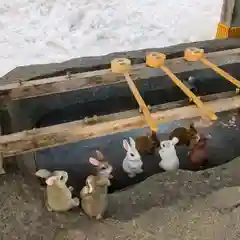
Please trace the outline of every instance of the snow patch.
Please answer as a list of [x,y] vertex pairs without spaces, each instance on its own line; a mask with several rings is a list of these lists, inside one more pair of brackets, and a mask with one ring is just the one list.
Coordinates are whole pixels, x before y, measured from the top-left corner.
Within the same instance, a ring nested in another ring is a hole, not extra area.
[[100,0],[10,0],[0,2],[0,61],[1,65],[0,72],[0,76],[6,73],[17,66],[24,65],[65,61],[71,58],[86,56],[101,55],[112,52],[154,47],[162,47],[180,43],[210,39],[214,38],[216,32],[216,28],[220,15],[222,0],[183,0],[179,1],[173,0],[110,0],[106,1]]

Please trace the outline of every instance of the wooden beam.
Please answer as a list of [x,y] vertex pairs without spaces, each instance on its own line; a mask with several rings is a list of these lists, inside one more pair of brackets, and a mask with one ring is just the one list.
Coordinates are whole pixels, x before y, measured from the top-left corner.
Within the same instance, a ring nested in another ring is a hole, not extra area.
[[[36,129],[16,133],[2,136],[0,136],[0,153],[2,153],[4,157],[22,154],[23,153],[30,152],[42,149],[48,148],[82,140],[89,139],[106,135],[127,131],[134,129],[145,127],[146,124],[143,116],[139,116],[138,110],[134,111],[131,111],[103,116],[98,123],[86,125],[83,120],[62,124]],[[152,117],[159,123],[176,120],[192,118],[200,116],[200,112],[194,104],[190,106],[180,107],[156,112],[152,113]],[[235,97],[222,98],[204,103],[206,106],[211,108],[216,112],[220,112],[240,108],[240,96],[233,96]],[[219,98],[223,94],[215,94],[215,98]]]
[[[3,102],[7,102],[11,100],[16,100],[35,97],[42,96],[59,93],[72,91],[104,85],[111,84],[119,83],[125,81],[123,74],[118,74],[112,73],[110,69],[106,69],[97,71],[87,72],[71,75],[49,78],[42,79],[30,81],[22,81],[18,83],[13,83],[0,86],[0,98]],[[240,48],[235,49],[209,53],[207,55],[207,57],[218,65],[222,65],[228,63],[232,63],[236,62],[239,58]],[[178,58],[174,59],[166,60],[166,64],[174,73],[178,73],[198,69],[206,69],[206,66],[200,64],[194,63],[186,63],[183,58]],[[147,69],[145,64],[137,64],[139,65],[134,65],[131,74],[132,79],[136,80],[142,77],[143,70]],[[160,71],[159,76],[166,75]]]

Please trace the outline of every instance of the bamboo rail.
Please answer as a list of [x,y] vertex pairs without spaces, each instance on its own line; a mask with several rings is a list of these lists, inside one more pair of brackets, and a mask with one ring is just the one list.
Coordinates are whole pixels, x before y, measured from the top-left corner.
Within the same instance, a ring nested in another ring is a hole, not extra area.
[[153,132],[157,132],[158,127],[155,121],[152,117],[150,112],[142,97],[139,92],[131,77],[129,73],[131,70],[131,62],[129,59],[121,58],[116,58],[118,59],[114,59],[111,63],[111,68],[112,72],[120,74],[121,73],[123,74],[128,85],[131,91],[139,105],[140,108],[143,112],[144,117],[146,122],[149,126],[149,127]]
[[187,48],[184,53],[184,59],[190,62],[195,62],[200,61],[208,67],[210,68],[218,74],[223,77],[230,82],[236,86],[238,86],[237,87],[236,91],[238,92],[240,88],[240,81],[233,77],[229,74],[220,68],[209,60],[205,58],[203,49],[193,48]]
[[148,54],[146,58],[146,62],[147,66],[155,68],[159,68],[162,69],[163,72],[167,74],[174,83],[187,95],[191,102],[192,101],[193,101],[203,114],[210,118],[210,120],[214,121],[217,120],[217,117],[213,111],[207,108],[204,104],[200,99],[200,98],[195,95],[189,88],[185,86],[182,82],[169,68],[164,65],[166,57],[164,54],[156,52],[151,52],[153,53]]

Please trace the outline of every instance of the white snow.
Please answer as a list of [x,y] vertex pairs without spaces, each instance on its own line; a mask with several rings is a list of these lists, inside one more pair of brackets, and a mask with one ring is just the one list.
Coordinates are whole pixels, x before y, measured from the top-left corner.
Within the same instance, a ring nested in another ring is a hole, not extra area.
[[217,22],[219,22],[222,0],[0,0],[0,76],[19,65],[27,65],[32,64],[64,61],[74,57],[100,55],[118,51],[129,50],[153,47],[161,47],[186,42],[210,39],[214,38],[216,31]]

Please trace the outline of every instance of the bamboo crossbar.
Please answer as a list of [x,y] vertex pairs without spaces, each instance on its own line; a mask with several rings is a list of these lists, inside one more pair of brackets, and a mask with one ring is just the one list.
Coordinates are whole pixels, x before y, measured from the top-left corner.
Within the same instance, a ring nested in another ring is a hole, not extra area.
[[203,63],[207,66],[209,67],[217,73],[236,86],[237,86],[238,89],[240,89],[240,81],[233,77],[229,74],[220,68],[215,64],[211,62],[207,59],[206,58],[202,58],[201,61]]

